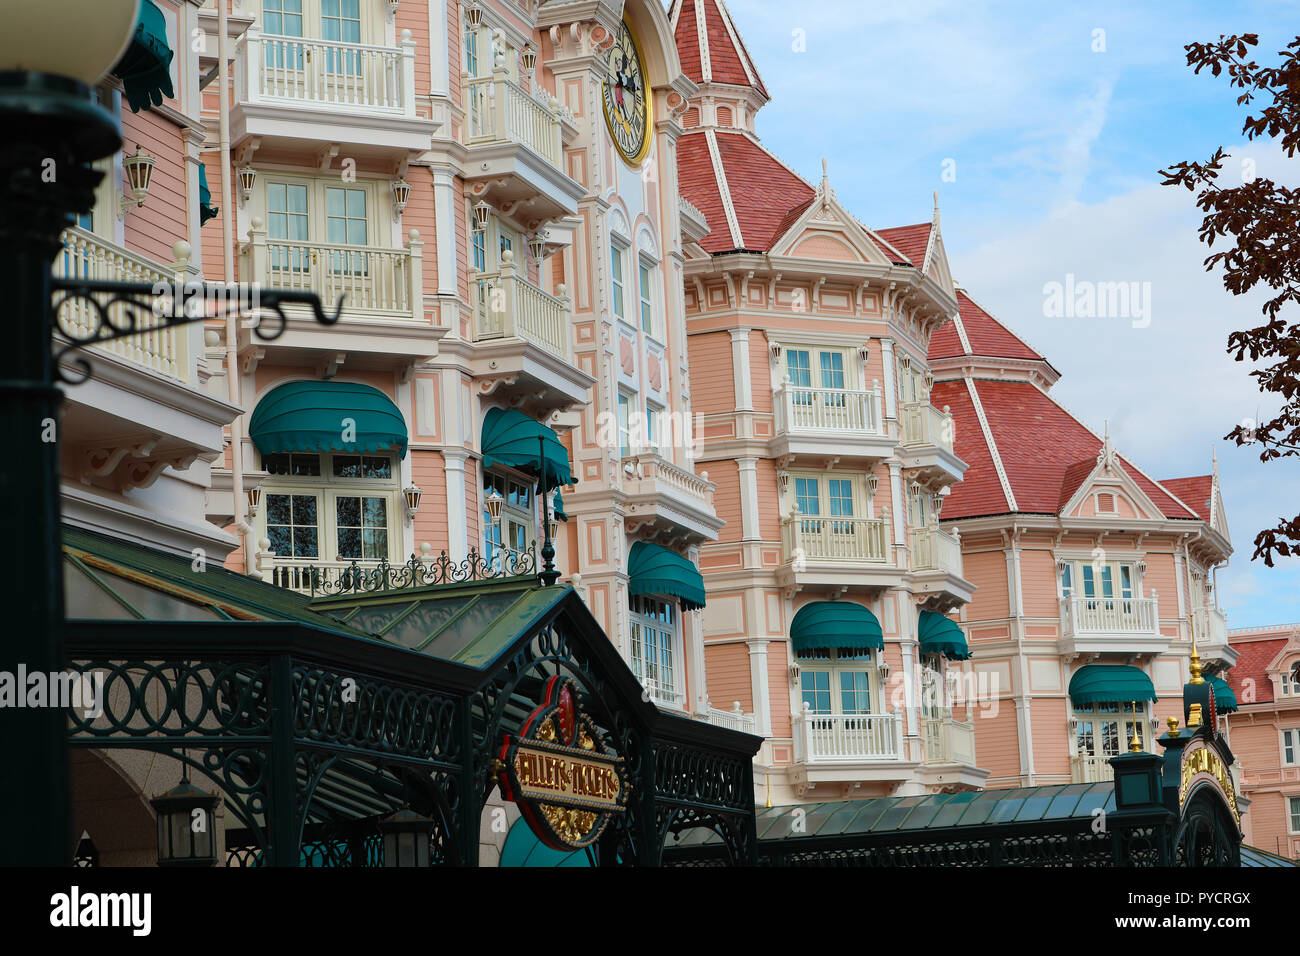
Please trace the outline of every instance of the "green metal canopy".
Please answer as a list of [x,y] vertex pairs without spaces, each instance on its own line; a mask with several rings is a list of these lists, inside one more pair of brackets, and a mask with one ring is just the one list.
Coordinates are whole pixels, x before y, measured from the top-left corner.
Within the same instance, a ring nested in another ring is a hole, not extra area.
[[791,625],[792,646],[795,652],[832,649],[862,651],[884,648],[882,627],[874,614],[865,607],[852,601],[816,601],[803,606],[796,614]]
[[921,653],[940,653],[949,659],[959,661],[969,659],[971,655],[963,632],[959,624],[948,617],[928,610],[921,610],[918,621],[918,632]]
[[200,227],[209,220],[217,216],[219,209],[211,204],[211,191],[207,180],[205,164],[199,163],[199,170]]
[[132,111],[137,112],[151,105],[161,105],[166,97],[174,97],[174,91],[170,76],[170,65],[174,55],[168,44],[166,22],[162,11],[150,0],[141,0],[135,32],[127,49],[111,72],[123,81],[126,99]]
[[481,435],[481,444],[484,467],[490,467],[497,464],[531,470],[543,478],[543,492],[558,486],[574,484],[567,451],[553,430],[517,410],[494,408],[488,410],[484,417]]
[[1207,678],[1208,682],[1214,687],[1214,698],[1217,711],[1221,713],[1231,713],[1237,711],[1238,705],[1235,694],[1227,682],[1223,678],[1216,675]]
[[698,568],[683,556],[651,542],[639,541],[632,545],[628,558],[629,594],[669,595],[679,598],[683,609],[694,610],[703,608],[706,602],[703,578]]
[[1094,665],[1082,666],[1072,677],[1069,686],[1069,695],[1073,704],[1080,705],[1114,702],[1154,701],[1158,700],[1149,676],[1136,667],[1129,665]]
[[369,385],[332,381],[303,381],[289,383],[276,387],[258,403],[250,421],[250,436],[262,455],[292,452],[326,452],[337,451],[359,453],[395,449],[405,458],[408,438],[406,424],[401,412],[387,396]]

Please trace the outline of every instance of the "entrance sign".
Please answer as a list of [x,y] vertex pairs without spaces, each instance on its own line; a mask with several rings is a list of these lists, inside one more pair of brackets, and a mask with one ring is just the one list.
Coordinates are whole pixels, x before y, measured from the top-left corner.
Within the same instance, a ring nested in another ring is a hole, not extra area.
[[556,676],[549,679],[543,700],[522,725],[519,736],[504,736],[497,766],[502,794],[519,805],[523,816],[541,841],[555,850],[575,850],[588,846],[600,836],[613,814],[625,812],[630,786],[625,773],[623,757],[605,748],[603,734],[580,708],[578,690],[574,681]]

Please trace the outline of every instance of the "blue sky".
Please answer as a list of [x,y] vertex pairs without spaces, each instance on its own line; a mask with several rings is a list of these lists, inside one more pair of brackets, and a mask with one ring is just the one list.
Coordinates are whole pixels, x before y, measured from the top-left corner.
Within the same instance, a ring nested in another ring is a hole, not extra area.
[[[1159,186],[1157,170],[1176,161],[1207,158],[1220,144],[1239,162],[1253,160],[1257,172],[1295,185],[1297,164],[1268,144],[1242,144],[1240,111],[1226,82],[1186,68],[1183,45],[1236,31],[1261,34],[1257,58],[1266,62],[1300,32],[1300,2],[1219,2],[1051,4],[938,0],[835,2],[831,0],[728,0],[728,7],[774,99],[758,116],[758,132],[767,146],[814,183],[824,155],[838,199],[870,226],[882,227],[927,221],[938,189],[944,236],[954,273],[976,299],[1051,360],[1062,376],[1052,395],[1098,433],[1108,420],[1115,445],[1154,478],[1208,473],[1212,446],[1217,451],[1235,554],[1220,576],[1220,599],[1234,627],[1300,621],[1300,561],[1280,562],[1273,570],[1249,560],[1254,532],[1300,507],[1300,459],[1261,464],[1255,454],[1219,439],[1243,419],[1270,417],[1270,403],[1259,396],[1246,363],[1235,363],[1222,351],[1229,331],[1259,324],[1259,296],[1235,300],[1200,266],[1207,250],[1195,240],[1199,216],[1187,192]],[[1044,284],[1078,280],[1150,283],[1150,324],[1115,318],[1054,318],[1044,315]]]

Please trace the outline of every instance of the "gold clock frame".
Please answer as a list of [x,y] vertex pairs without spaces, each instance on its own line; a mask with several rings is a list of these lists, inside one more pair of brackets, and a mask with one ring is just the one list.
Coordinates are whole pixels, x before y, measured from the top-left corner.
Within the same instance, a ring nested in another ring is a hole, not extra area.
[[631,168],[637,169],[644,163],[652,145],[654,118],[653,90],[649,83],[646,62],[636,31],[626,17],[621,20],[622,26],[628,31],[645,83],[645,131],[640,150],[635,157],[629,158],[620,147],[611,120],[610,113],[605,107],[604,89],[610,81],[607,79],[602,82],[601,99],[601,110],[615,151],[621,160]]

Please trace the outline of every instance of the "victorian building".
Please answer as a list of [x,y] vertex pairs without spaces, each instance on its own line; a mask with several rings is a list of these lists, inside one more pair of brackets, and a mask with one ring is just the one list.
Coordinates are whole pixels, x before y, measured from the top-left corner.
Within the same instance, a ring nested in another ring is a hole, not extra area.
[[975,723],[976,751],[991,788],[1110,779],[1109,757],[1122,752],[1136,738],[1145,749],[1167,717],[1179,714],[1178,690],[1188,678],[1193,637],[1223,710],[1230,695],[1221,675],[1237,661],[1215,590],[1215,570],[1226,563],[1232,551],[1217,473],[1157,481],[1116,449],[1107,434],[1091,431],[1050,395],[1059,374],[1043,356],[984,310],[968,292],[958,288],[959,313],[929,341],[928,361],[936,381],[931,400],[953,414],[956,452],[970,467],[945,503],[940,525],[961,540],[964,575],[977,588],[959,616],[968,639],[981,703]]
[[1228,643],[1239,656],[1227,679],[1235,698],[1236,709],[1226,719],[1228,738],[1239,763],[1241,791],[1250,801],[1250,811],[1244,822],[1246,843],[1283,857],[1300,860],[1300,624],[1230,629]]
[[927,353],[932,336],[959,308],[936,211],[932,223],[872,231],[837,201],[825,168],[819,183],[808,182],[764,147],[755,134],[755,116],[770,96],[721,0],[680,0],[670,10],[682,68],[698,87],[684,113],[678,160],[684,206],[685,299],[702,467],[708,469],[725,523],[717,540],[702,545],[700,561],[708,592],[703,631],[710,693],[715,703],[753,714],[755,729],[766,738],[759,758],[758,799],[780,803],[979,787],[985,780],[965,703],[955,709],[941,691],[968,667],[965,637],[952,614],[973,598],[957,539],[938,526],[937,513],[968,467],[953,445],[952,417],[933,396]]

